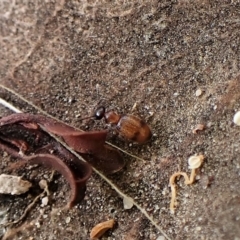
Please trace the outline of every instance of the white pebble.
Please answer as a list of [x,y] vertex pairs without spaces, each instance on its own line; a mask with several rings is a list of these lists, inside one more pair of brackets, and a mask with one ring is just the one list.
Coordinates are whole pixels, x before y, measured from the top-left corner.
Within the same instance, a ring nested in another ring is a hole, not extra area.
[[67,224],[70,223],[71,219],[70,217],[67,217],[65,221]]
[[42,206],[46,206],[47,205],[49,200],[47,196],[43,198],[42,198],[41,202],[42,201],[41,207]]
[[44,179],[43,179],[39,181],[39,185],[41,189],[45,189],[48,185],[47,186],[47,181]]
[[124,197],[123,200],[124,209],[131,209],[133,206],[133,199],[130,197]]
[[201,89],[197,89],[195,95],[198,97],[202,95],[202,90]]
[[163,236],[157,236],[159,237],[155,240],[165,240],[165,237]]
[[35,224],[37,228],[41,228],[39,227],[41,226],[39,222],[36,222]]
[[236,125],[240,126],[240,111],[239,111],[237,112],[236,112],[234,116],[233,121]]

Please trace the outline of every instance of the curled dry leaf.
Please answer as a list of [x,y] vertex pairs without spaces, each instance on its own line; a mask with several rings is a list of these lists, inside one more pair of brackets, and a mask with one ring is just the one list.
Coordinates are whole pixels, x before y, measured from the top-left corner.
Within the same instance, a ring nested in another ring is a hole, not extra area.
[[[41,115],[37,115],[18,113],[0,119],[0,148],[15,157],[23,159],[23,163],[35,164],[38,163],[58,171],[64,176],[71,186],[72,194],[68,204],[69,207],[71,207],[83,198],[86,190],[86,182],[91,175],[92,171],[90,164],[107,174],[113,173],[120,170],[124,166],[124,162],[119,152],[116,150],[105,145],[105,141],[107,133],[106,131],[102,131],[82,132],[68,125],[59,122],[50,118]],[[54,134],[63,138],[64,141],[73,149],[85,158],[89,163],[79,160],[76,156],[69,151],[48,134],[49,133]]]
[[97,239],[101,237],[106,231],[112,228],[113,228],[115,222],[112,218],[111,220],[106,221],[98,224],[94,227],[93,228],[91,231],[90,236],[91,239]]

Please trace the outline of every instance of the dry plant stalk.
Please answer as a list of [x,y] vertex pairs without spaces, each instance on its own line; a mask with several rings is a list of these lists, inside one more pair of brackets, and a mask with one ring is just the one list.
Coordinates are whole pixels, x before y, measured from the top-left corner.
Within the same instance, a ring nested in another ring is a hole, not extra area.
[[115,222],[112,218],[111,220],[106,221],[98,224],[94,227],[93,228],[91,231],[90,236],[91,239],[97,239],[101,237],[106,231],[112,228],[113,228]]
[[171,176],[169,182],[171,189],[171,196],[170,209],[171,213],[174,213],[176,204],[176,186],[175,181],[176,177],[181,176],[183,176],[185,180],[184,184],[188,185],[192,184],[195,180],[196,174],[196,169],[198,169],[201,165],[204,159],[204,157],[203,155],[200,155],[196,156],[191,156],[188,160],[189,168],[191,169],[191,173],[189,178],[186,172],[176,172],[172,175]]

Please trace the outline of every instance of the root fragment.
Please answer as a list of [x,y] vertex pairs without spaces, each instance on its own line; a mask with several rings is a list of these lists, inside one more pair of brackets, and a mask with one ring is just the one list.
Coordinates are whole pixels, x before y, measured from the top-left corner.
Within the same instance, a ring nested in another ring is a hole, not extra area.
[[196,169],[200,167],[204,159],[204,157],[203,155],[200,155],[196,156],[191,156],[188,160],[189,168],[191,169],[191,173],[189,178],[186,172],[176,172],[170,177],[169,182],[171,189],[171,196],[170,209],[171,213],[173,213],[175,212],[176,200],[176,186],[175,181],[176,177],[181,176],[183,176],[185,180],[184,183],[187,185],[194,183],[196,175]]
[[6,227],[9,226],[14,225],[18,223],[23,220],[34,206],[38,200],[44,196],[45,194],[49,195],[49,192],[47,183],[44,183],[47,185],[45,185],[43,190],[42,193],[41,193],[37,196],[35,198],[26,208],[24,211],[24,212],[17,220],[3,224],[2,225]]

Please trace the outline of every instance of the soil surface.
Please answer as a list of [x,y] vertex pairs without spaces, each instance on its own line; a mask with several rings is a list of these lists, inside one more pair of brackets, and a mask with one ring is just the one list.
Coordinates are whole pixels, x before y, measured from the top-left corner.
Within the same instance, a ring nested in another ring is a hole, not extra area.
[[[70,190],[66,181],[59,174],[55,174],[49,184],[50,194],[47,206],[41,206],[41,200],[37,202],[23,221],[11,227],[1,227],[0,232],[4,239],[32,239],[36,240],[75,239],[83,240],[90,239],[89,234],[95,224],[115,218],[116,226],[101,238],[107,240],[218,239],[240,239],[240,146],[240,127],[233,124],[233,117],[236,111],[240,110],[240,32],[240,1],[221,0],[223,1],[208,0],[118,1],[94,0],[70,1],[0,1],[0,97],[7,101],[24,112],[37,113],[41,110],[73,126],[85,130],[109,128],[103,121],[79,120],[91,114],[99,103],[122,114],[133,114],[144,119],[152,127],[153,137],[149,143],[142,145],[133,144],[117,137],[110,128],[108,141],[131,154],[138,156],[141,160],[122,153],[127,165],[121,172],[107,176],[121,191],[134,199],[142,209],[142,213],[135,205],[129,210],[123,208],[123,199],[107,182],[94,172],[87,184],[86,196],[83,201],[68,211],[62,209],[68,200]],[[17,220],[27,207],[42,190],[37,186],[40,179],[51,179],[51,171],[42,167],[28,166],[15,172],[8,170],[9,164],[15,160],[2,151],[0,172],[20,175],[35,183],[35,188],[28,193],[18,196],[0,195],[0,222]],[[187,163],[188,157],[195,154],[204,154],[205,160],[193,185],[185,186],[183,179],[179,179],[175,214],[171,214],[169,208],[171,193],[169,186],[169,177],[178,170],[190,173]],[[192,131],[199,124],[204,124],[207,128],[194,135]],[[2,106],[0,111],[2,117],[14,112]],[[12,89],[17,95],[2,87]],[[145,216],[151,216],[151,221]]]

